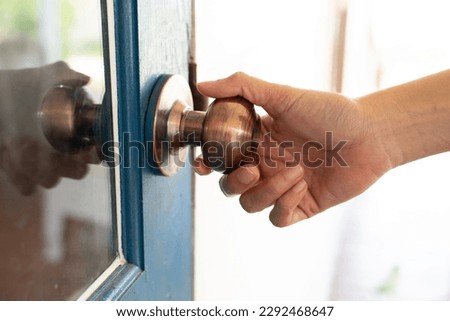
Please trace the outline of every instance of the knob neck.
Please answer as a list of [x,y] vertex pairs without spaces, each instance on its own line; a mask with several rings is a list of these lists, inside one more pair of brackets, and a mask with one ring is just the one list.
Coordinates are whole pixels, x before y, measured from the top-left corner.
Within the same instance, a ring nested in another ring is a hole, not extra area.
[[180,133],[182,141],[189,145],[194,146],[201,146],[202,142],[203,129],[203,125],[205,120],[206,112],[188,109],[184,111],[180,125]]

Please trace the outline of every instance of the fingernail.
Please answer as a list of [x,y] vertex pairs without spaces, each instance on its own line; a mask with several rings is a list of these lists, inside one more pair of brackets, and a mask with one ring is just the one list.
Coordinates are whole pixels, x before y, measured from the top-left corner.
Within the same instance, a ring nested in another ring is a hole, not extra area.
[[243,169],[241,173],[237,176],[237,180],[242,184],[244,185],[248,185],[256,181],[257,179],[257,175],[249,168],[243,167]]
[[219,182],[219,186],[222,192],[226,197],[231,197],[235,195],[228,191],[224,183],[226,176],[227,175],[223,175],[220,179]]
[[293,187],[292,190],[293,192],[298,193],[302,191],[306,186],[306,182],[304,179],[302,180]]
[[199,175],[203,176],[207,175],[211,173],[211,170],[207,168],[203,167],[199,167],[201,166],[197,167],[194,167],[194,171]]

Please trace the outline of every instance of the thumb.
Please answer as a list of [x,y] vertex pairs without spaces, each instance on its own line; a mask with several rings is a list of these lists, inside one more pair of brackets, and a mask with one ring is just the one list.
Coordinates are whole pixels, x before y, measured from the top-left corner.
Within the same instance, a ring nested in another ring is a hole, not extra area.
[[[242,72],[238,72],[226,78],[214,81],[203,82],[198,84],[198,90],[203,94],[210,97],[220,98],[240,96],[245,98],[254,104],[263,107],[272,117],[276,117],[285,111],[288,106],[289,97],[293,94],[293,90],[299,91],[298,89],[294,89],[291,87],[267,82],[257,78],[248,75]],[[296,96],[302,93],[296,92]]]
[[90,78],[88,76],[74,70],[69,67],[66,63],[62,61],[58,61],[58,62],[45,66],[41,68],[41,76],[49,82],[51,86],[53,85],[62,84],[73,87],[81,87],[85,85],[89,82]]

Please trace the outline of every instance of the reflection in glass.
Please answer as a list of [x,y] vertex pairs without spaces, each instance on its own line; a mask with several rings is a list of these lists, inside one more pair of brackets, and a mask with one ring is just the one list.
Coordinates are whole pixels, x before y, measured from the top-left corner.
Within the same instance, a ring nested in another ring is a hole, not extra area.
[[24,0],[18,1],[0,0],[0,241],[3,251],[0,263],[0,300],[50,300],[75,299],[100,275],[116,256],[116,242],[113,235],[113,212],[111,192],[112,172],[104,166],[89,165],[94,149],[71,155],[60,153],[50,146],[43,135],[37,115],[40,102],[48,90],[61,83],[84,87],[95,103],[101,103],[105,89],[103,63],[100,5],[97,1],[85,0]]

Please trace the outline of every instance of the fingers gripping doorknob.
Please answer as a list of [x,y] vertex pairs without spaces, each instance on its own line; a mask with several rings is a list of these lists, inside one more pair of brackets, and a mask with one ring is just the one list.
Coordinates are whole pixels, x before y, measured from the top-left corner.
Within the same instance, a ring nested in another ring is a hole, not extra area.
[[225,173],[229,173],[234,169],[253,160],[256,155],[256,150],[261,134],[261,125],[260,118],[255,112],[253,105],[242,97],[223,98],[214,100],[206,111],[196,111],[190,106],[193,106],[192,95],[187,81],[181,75],[163,75],[157,81],[150,98],[146,117],[145,134],[146,141],[151,143],[152,151],[148,153],[150,163],[156,165],[164,176],[172,176],[185,164],[188,146],[200,146],[205,164],[215,170]]

